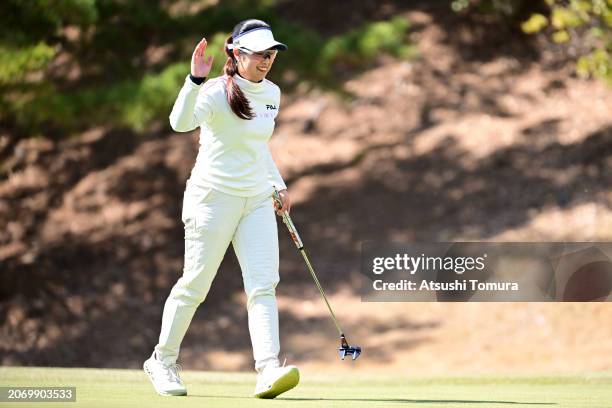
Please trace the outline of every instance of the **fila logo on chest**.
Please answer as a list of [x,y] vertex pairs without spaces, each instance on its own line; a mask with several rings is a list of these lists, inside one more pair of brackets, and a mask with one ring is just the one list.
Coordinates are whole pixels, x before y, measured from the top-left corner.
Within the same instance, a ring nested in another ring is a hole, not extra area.
[[269,110],[277,110],[277,109],[276,105],[274,105],[266,104],[266,109]]

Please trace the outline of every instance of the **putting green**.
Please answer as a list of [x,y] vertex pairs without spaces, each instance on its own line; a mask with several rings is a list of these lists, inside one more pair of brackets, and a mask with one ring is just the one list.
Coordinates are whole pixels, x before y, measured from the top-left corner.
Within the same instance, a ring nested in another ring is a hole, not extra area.
[[[286,407],[420,407],[435,408],[439,407],[534,408],[601,408],[612,407],[612,373],[601,373],[569,376],[461,377],[434,377],[425,379],[401,378],[386,376],[344,374],[333,376],[319,376],[303,375],[300,386],[274,400],[258,400],[251,397],[255,378],[255,374],[185,371],[182,376],[188,388],[189,397],[161,397],[156,394],[144,373],[139,370],[46,368],[23,368],[1,367],[0,372],[0,386],[75,386],[77,391],[77,402],[45,402],[43,406],[49,408],[55,406],[76,407],[140,407],[144,408],[167,407],[273,407],[277,408]],[[0,403],[4,407],[40,406],[38,403]]]

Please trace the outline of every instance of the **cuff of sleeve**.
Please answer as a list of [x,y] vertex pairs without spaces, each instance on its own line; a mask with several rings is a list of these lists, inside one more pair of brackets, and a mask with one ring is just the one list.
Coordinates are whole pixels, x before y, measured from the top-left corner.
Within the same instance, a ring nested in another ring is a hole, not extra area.
[[205,82],[206,78],[207,77],[196,77],[190,74],[189,73],[189,77],[193,83],[194,82],[196,85],[200,85]]
[[185,84],[182,86],[192,90],[197,90],[201,88],[203,84],[199,84],[199,85],[192,81],[189,75],[188,74],[186,78],[185,76]]

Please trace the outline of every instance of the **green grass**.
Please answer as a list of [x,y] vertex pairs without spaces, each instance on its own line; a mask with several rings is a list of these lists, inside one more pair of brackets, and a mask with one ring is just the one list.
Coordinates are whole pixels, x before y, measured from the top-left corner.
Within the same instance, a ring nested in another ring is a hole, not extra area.
[[[37,368],[15,368],[1,367],[0,372],[0,386],[75,386],[77,390],[77,403],[44,403],[44,407],[64,406],[71,407],[135,407],[142,408],[169,407],[272,407],[276,408],[285,407],[424,407],[429,408],[446,407],[465,407],[510,408],[529,407],[577,408],[581,407],[598,408],[612,407],[612,373],[555,376],[469,377],[398,378],[389,376],[359,375],[352,373],[325,376],[303,375],[301,383],[297,388],[274,400],[258,400],[251,397],[255,378],[255,374],[186,371],[182,374],[190,395],[186,397],[162,397],[155,394],[149,381],[140,370]],[[22,407],[35,405],[20,403],[0,403],[0,406]]]

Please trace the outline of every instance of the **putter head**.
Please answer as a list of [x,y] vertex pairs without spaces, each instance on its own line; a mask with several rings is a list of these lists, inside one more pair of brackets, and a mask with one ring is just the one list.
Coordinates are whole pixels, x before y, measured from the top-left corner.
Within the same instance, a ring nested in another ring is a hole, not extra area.
[[357,346],[353,346],[355,347],[346,347],[348,348],[340,347],[339,350],[339,354],[341,359],[344,360],[347,355],[352,356],[352,360],[356,360],[359,356],[361,353],[361,347]]
[[352,360],[356,360],[362,352],[361,347],[358,346],[350,347],[343,333],[340,338],[341,342],[341,346],[339,348],[339,356],[343,361],[347,355],[352,356]]

